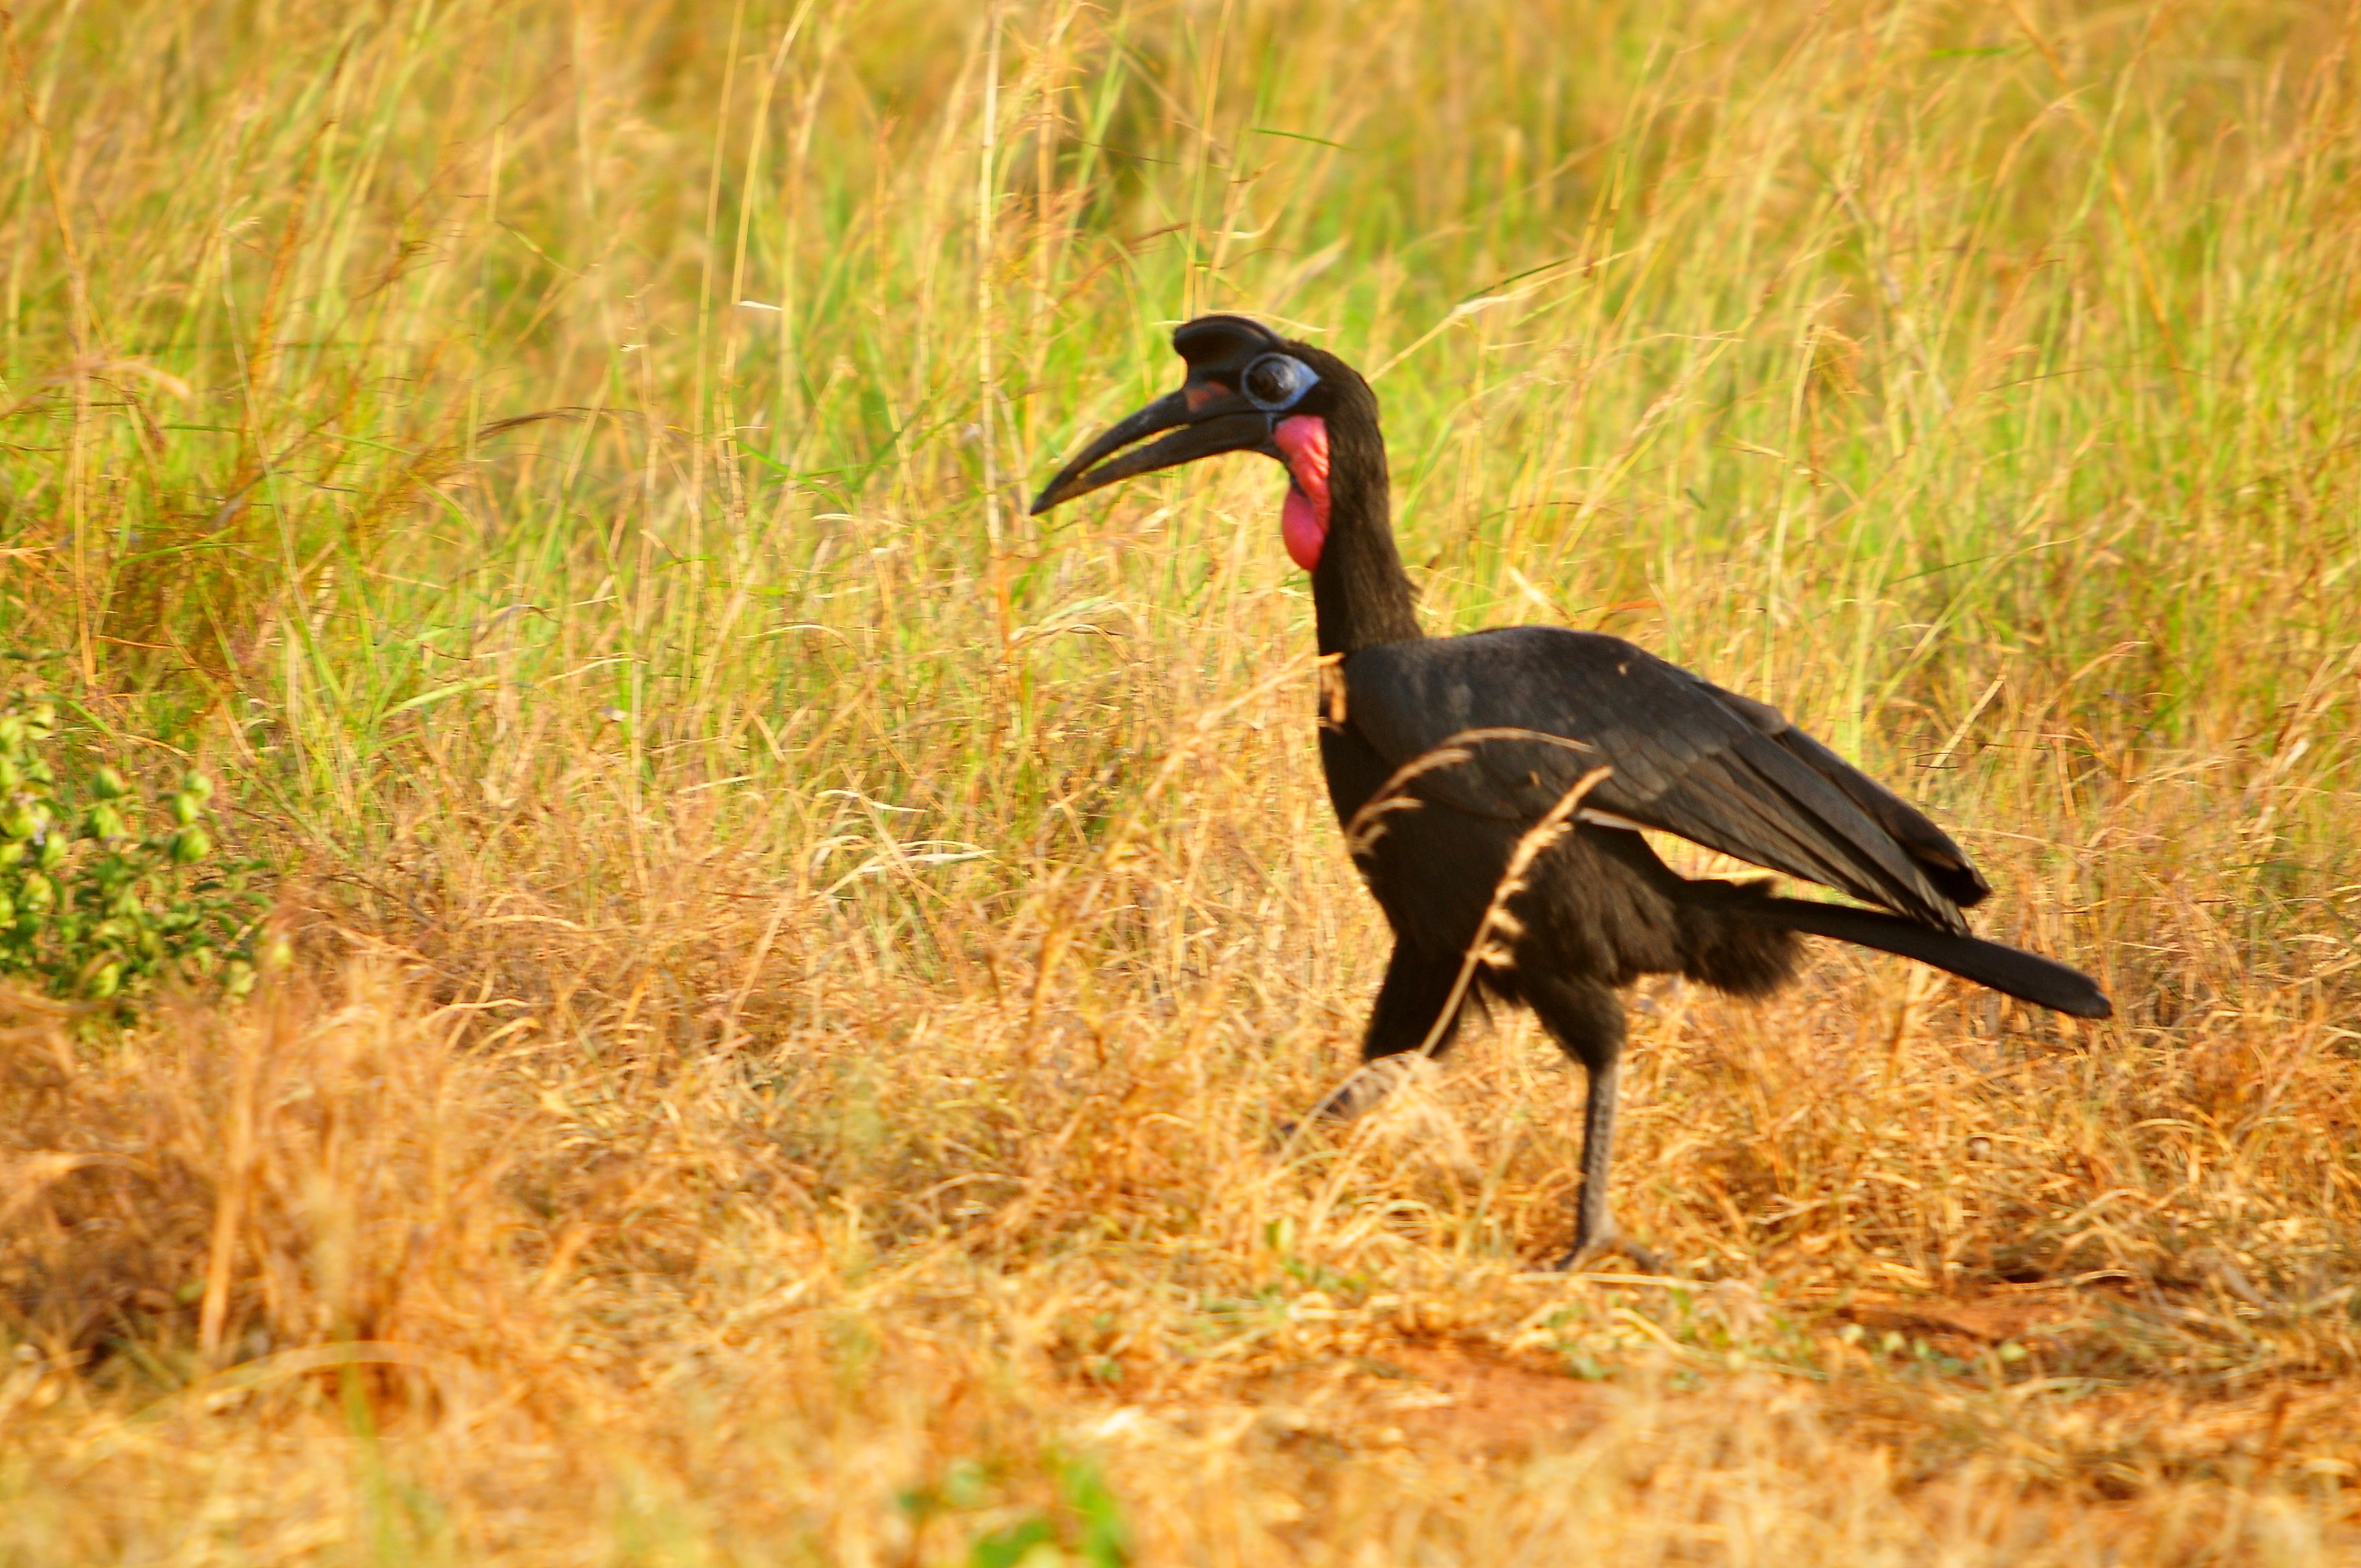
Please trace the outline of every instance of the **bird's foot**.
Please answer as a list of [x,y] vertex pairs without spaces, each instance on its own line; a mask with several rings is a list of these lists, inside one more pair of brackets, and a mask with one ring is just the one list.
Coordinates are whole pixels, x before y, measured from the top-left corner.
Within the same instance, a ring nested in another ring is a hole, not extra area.
[[1412,1075],[1434,1070],[1432,1059],[1412,1053],[1378,1058],[1365,1064],[1318,1101],[1301,1119],[1280,1123],[1274,1132],[1276,1146],[1290,1147],[1301,1135],[1317,1127],[1335,1128],[1349,1123],[1370,1112]]
[[1611,1221],[1589,1236],[1577,1239],[1574,1247],[1553,1266],[1554,1271],[1563,1273],[1585,1272],[1604,1257],[1620,1255],[1642,1273],[1662,1276],[1670,1273],[1666,1261],[1648,1246],[1623,1234]]

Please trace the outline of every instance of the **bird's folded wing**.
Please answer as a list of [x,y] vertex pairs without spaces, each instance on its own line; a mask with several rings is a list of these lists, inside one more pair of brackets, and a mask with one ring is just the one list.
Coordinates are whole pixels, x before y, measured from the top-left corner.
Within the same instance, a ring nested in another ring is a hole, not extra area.
[[1752,725],[1843,791],[1860,808],[1894,838],[1927,874],[1934,885],[1960,907],[1971,907],[1990,894],[1991,888],[1958,845],[1928,818],[1886,787],[1851,765],[1818,740],[1793,725],[1774,707],[1725,690],[1691,675],[1697,685],[1745,716]]
[[1938,828],[1763,704],[1728,693],[1617,638],[1557,628],[1514,628],[1455,638],[1377,645],[1345,661],[1346,723],[1398,769],[1472,729],[1521,729],[1546,739],[1489,739],[1467,745],[1467,761],[1423,773],[1409,786],[1423,799],[1477,815],[1521,823],[1539,818],[1587,772],[1602,763],[1613,769],[1585,806],[1768,868],[1821,883],[1944,929],[1963,930],[1960,893],[1982,896],[1982,881]]

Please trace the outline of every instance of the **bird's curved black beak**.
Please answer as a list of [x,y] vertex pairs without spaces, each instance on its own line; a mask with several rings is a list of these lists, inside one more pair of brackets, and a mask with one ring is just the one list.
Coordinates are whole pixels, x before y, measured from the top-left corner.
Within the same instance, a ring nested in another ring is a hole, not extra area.
[[[1029,512],[1037,517],[1053,507],[1123,479],[1228,452],[1253,451],[1277,458],[1281,455],[1271,441],[1272,416],[1239,393],[1240,376],[1256,356],[1280,348],[1282,341],[1257,323],[1240,317],[1216,316],[1191,321],[1175,331],[1174,345],[1190,366],[1184,387],[1147,405],[1097,436],[1051,479],[1034,500]],[[1137,447],[1135,444],[1160,434],[1163,438]]]

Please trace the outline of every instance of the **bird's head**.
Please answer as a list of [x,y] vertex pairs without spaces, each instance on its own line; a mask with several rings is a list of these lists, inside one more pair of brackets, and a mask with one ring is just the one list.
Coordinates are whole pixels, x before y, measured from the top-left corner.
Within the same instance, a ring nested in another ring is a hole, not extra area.
[[1135,412],[1097,436],[1044,488],[1030,508],[1034,515],[1119,480],[1228,452],[1256,452],[1281,462],[1291,481],[1282,512],[1282,534],[1290,557],[1307,572],[1316,568],[1327,541],[1334,501],[1334,439],[1365,431],[1375,455],[1378,495],[1384,491],[1382,448],[1378,446],[1375,397],[1360,376],[1333,354],[1285,338],[1248,318],[1224,314],[1201,317],[1176,328],[1172,344],[1188,366],[1183,386]]

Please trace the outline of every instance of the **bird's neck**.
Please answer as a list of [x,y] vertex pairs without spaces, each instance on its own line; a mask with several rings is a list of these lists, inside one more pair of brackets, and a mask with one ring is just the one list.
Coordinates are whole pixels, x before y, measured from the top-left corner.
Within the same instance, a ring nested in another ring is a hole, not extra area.
[[1332,427],[1331,501],[1328,533],[1312,577],[1319,651],[1323,654],[1348,654],[1372,645],[1416,640],[1423,635],[1416,616],[1415,588],[1401,564],[1391,526],[1389,475],[1382,439],[1372,422],[1368,429]]

